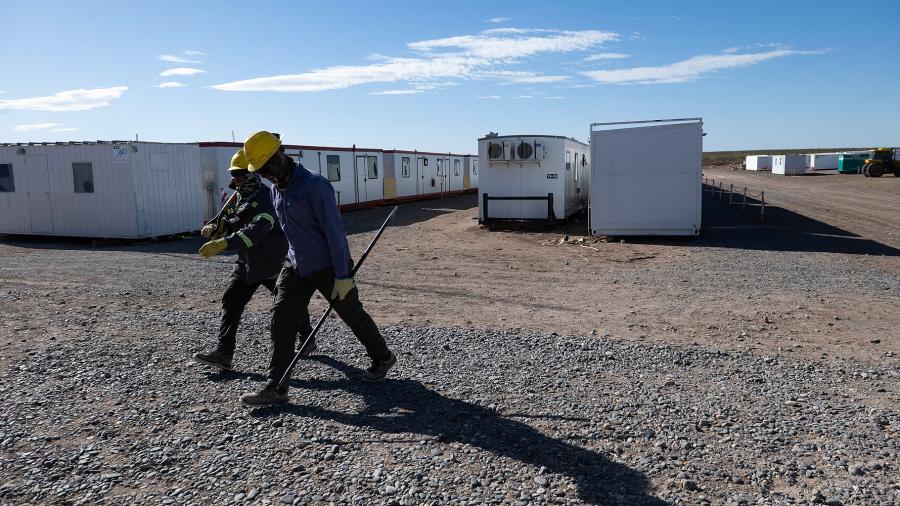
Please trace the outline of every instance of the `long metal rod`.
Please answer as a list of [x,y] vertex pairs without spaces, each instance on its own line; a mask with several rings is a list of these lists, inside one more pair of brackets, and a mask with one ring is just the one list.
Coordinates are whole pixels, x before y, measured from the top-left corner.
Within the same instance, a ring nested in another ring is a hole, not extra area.
[[[329,294],[326,298],[329,302],[329,306],[319,320],[313,329],[296,352],[291,362],[279,382],[279,387],[282,387],[288,383],[292,374],[293,368],[300,358],[302,351],[305,347],[314,337],[320,329],[330,314],[334,307]],[[351,277],[355,277],[356,272],[360,269],[367,257],[374,247],[376,243],[385,230],[389,222],[400,207],[395,205],[371,241],[351,272]]]

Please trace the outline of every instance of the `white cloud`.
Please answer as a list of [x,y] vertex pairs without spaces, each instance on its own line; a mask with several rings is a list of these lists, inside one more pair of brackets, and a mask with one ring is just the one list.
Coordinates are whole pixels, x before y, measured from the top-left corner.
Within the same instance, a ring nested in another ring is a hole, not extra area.
[[564,99],[567,97],[561,96],[546,96],[543,98],[548,99],[552,99],[556,100],[560,99]]
[[160,77],[181,76],[191,76],[196,75],[201,73],[205,73],[205,71],[201,69],[194,68],[188,67],[179,67],[170,69],[164,71],[159,74]]
[[570,76],[558,75],[543,75],[530,71],[484,71],[474,75],[479,78],[498,78],[512,83],[533,84],[561,82],[570,79]]
[[87,110],[109,105],[110,101],[120,98],[129,87],[123,86],[107,88],[67,90],[48,96],[17,99],[0,99],[0,110],[29,110],[59,112],[64,111],[76,111]]
[[498,95],[490,95],[488,96],[481,96],[475,97],[478,99],[501,99],[502,97]]
[[485,22],[490,23],[501,23],[506,22],[511,20],[511,18],[507,17],[496,17],[485,20]]
[[618,35],[614,33],[595,30],[573,31],[561,31],[527,30],[501,33],[496,31],[472,35],[459,36],[415,42],[406,45],[411,49],[425,53],[430,53],[436,50],[457,50],[468,56],[498,60],[506,60],[530,56],[550,52],[566,52],[591,49],[591,48],[617,39]]
[[510,99],[530,99],[535,97],[532,95],[520,95],[518,96],[513,96],[507,97]]
[[376,92],[371,93],[371,95],[406,95],[424,93],[424,90],[414,89],[397,89],[395,90],[388,90]]
[[46,122],[42,123],[38,123],[17,125],[13,129],[14,132],[28,132],[32,131],[49,129],[55,127],[61,126],[63,124],[59,123]]
[[648,84],[681,83],[697,80],[712,72],[727,69],[744,67],[781,57],[798,55],[822,54],[826,51],[803,51],[783,49],[757,53],[739,54],[701,55],[667,65],[628,68],[624,69],[587,71],[582,74],[596,81],[607,84]]
[[174,81],[169,81],[167,82],[163,82],[157,85],[158,88],[180,88],[188,86],[180,82]]
[[184,50],[183,53],[184,54],[188,56],[201,56],[206,54],[207,53],[201,51],[195,50]]
[[[212,88],[225,91],[314,92],[341,89],[363,84],[405,82],[420,90],[430,82],[477,78],[481,78],[486,69],[515,64],[522,58],[548,53],[570,52],[593,49],[619,37],[616,33],[593,30],[566,31],[511,28],[509,29],[485,30],[477,34],[414,42],[406,45],[412,50],[421,54],[415,57],[395,58],[378,56],[379,61],[364,65],[335,66],[312,70],[302,73],[255,78],[213,85]],[[541,76],[534,73],[519,76],[521,83],[544,83],[564,81],[569,76]],[[498,78],[509,80],[507,75]]]
[[71,127],[68,127],[64,128],[55,128],[49,131],[54,132],[71,132],[80,130],[77,128]]
[[597,54],[589,55],[582,60],[587,61],[598,61],[602,60],[623,59],[628,58],[632,55],[621,53],[599,53]]
[[190,64],[198,64],[202,62],[190,59],[179,56],[173,55],[165,54],[158,56],[159,60],[167,62],[175,63]]

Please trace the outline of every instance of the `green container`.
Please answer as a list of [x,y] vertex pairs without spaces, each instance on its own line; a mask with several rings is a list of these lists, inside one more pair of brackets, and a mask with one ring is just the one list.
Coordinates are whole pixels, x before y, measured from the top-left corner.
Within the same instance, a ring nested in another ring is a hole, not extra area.
[[859,172],[868,156],[864,154],[847,154],[845,155],[840,155],[838,163],[838,172],[844,174],[854,174]]

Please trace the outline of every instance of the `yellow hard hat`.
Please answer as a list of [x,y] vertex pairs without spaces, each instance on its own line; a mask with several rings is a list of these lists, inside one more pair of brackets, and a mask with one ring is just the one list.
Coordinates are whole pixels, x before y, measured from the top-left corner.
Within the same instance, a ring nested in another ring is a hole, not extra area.
[[248,170],[248,162],[243,149],[240,149],[234,153],[231,159],[231,165],[228,170],[231,172],[243,170],[244,171]]
[[278,151],[281,146],[281,140],[271,133],[266,131],[260,131],[253,134],[245,141],[243,150],[246,156],[248,164],[247,168],[251,173],[257,171]]

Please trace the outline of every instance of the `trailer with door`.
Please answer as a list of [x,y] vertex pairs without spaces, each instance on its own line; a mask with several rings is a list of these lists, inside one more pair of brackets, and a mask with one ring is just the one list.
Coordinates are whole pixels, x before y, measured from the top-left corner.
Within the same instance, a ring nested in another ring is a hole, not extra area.
[[400,150],[384,150],[385,176],[385,198],[389,199],[396,198],[400,199],[431,198],[452,192],[457,193],[466,189],[464,182],[464,174],[466,155],[446,153]]
[[748,155],[745,160],[745,169],[749,171],[770,171],[772,167],[772,155]]
[[834,170],[838,169],[839,158],[840,154],[836,153],[822,153],[818,154],[811,154],[810,159],[809,168],[816,170]]
[[594,236],[643,236],[658,235],[691,236],[698,235],[701,227],[702,197],[701,163],[702,157],[702,118],[685,118],[681,119],[596,123],[591,125],[591,152],[590,229]]
[[478,172],[478,167],[479,163],[477,155],[466,155],[465,160],[463,186],[464,190],[477,189],[479,185],[478,184],[479,177]]
[[105,238],[146,238],[197,231],[203,225],[207,209],[203,196],[204,175],[201,171],[200,150],[197,144],[162,143],[119,141],[0,144],[0,233]]
[[574,214],[587,209],[590,187],[589,146],[573,138],[549,135],[508,135],[500,136],[493,134],[478,140],[478,157],[476,169],[478,173],[479,221],[485,223],[494,220],[549,220],[566,219]]
[[806,171],[805,155],[774,155],[772,163],[772,173],[779,175],[803,175]]

